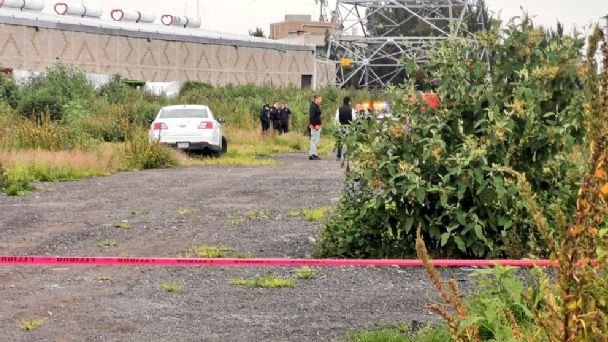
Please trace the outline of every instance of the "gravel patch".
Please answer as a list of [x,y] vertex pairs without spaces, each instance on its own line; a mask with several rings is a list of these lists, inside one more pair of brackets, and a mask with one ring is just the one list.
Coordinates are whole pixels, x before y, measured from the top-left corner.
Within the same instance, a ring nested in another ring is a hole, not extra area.
[[[422,269],[376,268],[319,268],[315,279],[299,280],[286,268],[256,268],[24,267],[0,267],[0,333],[6,341],[331,341],[341,338],[350,331],[393,323],[432,322],[437,319],[423,306],[437,300],[436,293]],[[220,245],[231,249],[230,253],[238,253],[259,257],[303,258],[311,255],[321,227],[320,223],[288,215],[289,211],[336,205],[344,173],[336,160],[308,161],[303,153],[277,156],[279,165],[252,168],[244,167],[210,166],[126,173],[69,183],[47,183],[40,187],[50,190],[36,192],[22,198],[0,197],[0,255],[27,255],[172,257],[186,254],[191,245]],[[258,289],[231,285],[233,279],[275,275],[296,280],[296,288]],[[36,318],[48,318],[38,330],[26,332],[19,329],[18,321]],[[444,274],[456,277],[466,292],[472,283],[468,270],[448,270]],[[168,293],[160,288],[166,281],[183,285],[180,292]],[[98,242],[112,239],[118,244],[113,248],[99,248]],[[129,229],[114,228],[117,223],[128,223]]]

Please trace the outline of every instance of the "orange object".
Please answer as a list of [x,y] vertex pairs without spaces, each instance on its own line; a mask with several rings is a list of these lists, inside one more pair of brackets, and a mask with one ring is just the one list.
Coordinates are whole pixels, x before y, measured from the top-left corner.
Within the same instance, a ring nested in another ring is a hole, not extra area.
[[343,69],[351,69],[353,67],[352,63],[352,59],[348,58],[343,58],[340,60],[340,64]]
[[439,109],[439,98],[437,94],[435,93],[422,93],[421,98],[422,96],[423,101],[429,106],[434,109]]

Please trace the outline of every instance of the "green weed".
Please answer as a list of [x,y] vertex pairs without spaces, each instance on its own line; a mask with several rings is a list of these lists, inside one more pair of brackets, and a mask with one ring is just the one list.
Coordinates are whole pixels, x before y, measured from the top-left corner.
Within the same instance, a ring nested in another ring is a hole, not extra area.
[[306,219],[312,222],[319,222],[323,220],[332,212],[333,208],[329,207],[322,207],[320,208],[308,208],[303,210],[303,214]]
[[164,282],[166,283],[162,283],[160,286],[162,290],[168,293],[180,293],[183,288],[184,287],[180,284],[179,284],[172,282]]
[[298,210],[290,210],[287,215],[292,218],[295,218],[300,216],[301,214],[302,213]]
[[200,258],[221,258],[225,256],[229,252],[233,249],[220,246],[198,245],[194,245],[189,248],[188,251],[191,254],[193,254]]
[[262,219],[269,219],[272,215],[270,210],[266,209],[261,211],[249,210],[245,213],[245,217],[249,220]]
[[177,213],[180,215],[190,215],[194,213],[198,212],[198,209],[190,209],[186,208],[184,209],[178,209]]
[[254,255],[252,253],[246,252],[236,252],[234,255],[235,258],[242,259],[248,259],[253,258]]
[[244,219],[239,217],[229,216],[229,218],[231,222],[231,224],[236,226],[244,224]]
[[44,319],[40,319],[24,320],[18,322],[18,324],[20,329],[26,331],[31,331],[35,330],[39,328],[45,323],[47,319],[45,317]]
[[277,164],[277,161],[272,159],[261,159],[253,157],[245,156],[224,156],[226,157],[215,158],[193,159],[190,162],[190,164],[195,165],[215,165],[219,166],[223,165],[236,166],[273,166]]
[[317,277],[317,272],[313,271],[310,267],[302,267],[304,268],[300,268],[293,271],[291,272],[299,279],[308,280],[313,279]]
[[96,279],[98,282],[108,282],[112,281],[112,277],[108,276],[103,276],[103,275],[101,276],[97,276]]
[[292,288],[296,286],[296,282],[294,280],[280,277],[276,276],[268,275],[270,276],[254,277],[256,278],[244,279],[244,278],[232,280],[231,283],[232,285],[241,286],[246,286],[254,288]]
[[257,212],[253,210],[250,210],[245,213],[246,218],[250,219],[248,220],[253,220],[257,218]]
[[409,327],[402,325],[395,325],[376,329],[364,330],[350,334],[345,340],[345,342],[443,342],[452,340],[448,329],[444,327],[425,328],[416,333],[412,333]]
[[14,165],[9,171],[9,177],[13,177],[15,179],[23,179],[29,181],[52,182],[61,182],[74,181],[92,177],[103,176],[109,174],[104,170],[100,170],[84,168],[80,168],[64,165],[59,167],[45,164],[31,164],[29,165]]
[[127,230],[132,228],[130,223],[129,223],[125,221],[120,221],[122,222],[115,222],[111,225],[115,228]]
[[118,244],[116,240],[109,240],[108,239],[98,242],[97,246],[100,248],[114,248],[118,246]]

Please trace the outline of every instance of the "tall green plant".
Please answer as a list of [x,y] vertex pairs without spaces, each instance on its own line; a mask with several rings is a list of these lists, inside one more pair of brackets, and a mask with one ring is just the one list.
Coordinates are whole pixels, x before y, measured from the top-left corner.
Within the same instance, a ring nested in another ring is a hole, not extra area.
[[[501,33],[498,28],[478,34],[478,41],[460,40],[442,45],[431,57],[425,73],[440,84],[436,90],[441,104],[437,111],[426,106],[412,84],[392,91],[397,115],[409,114],[410,131],[403,117],[396,121],[360,120],[352,129],[347,145],[352,172],[348,175],[338,214],[323,232],[320,248],[322,254],[334,256],[377,257],[401,257],[414,255],[414,227],[419,226],[434,255],[447,256],[489,257],[506,256],[517,257],[545,252],[544,243],[533,227],[532,219],[523,201],[517,196],[518,186],[494,170],[495,165],[513,168],[526,174],[543,207],[555,203],[565,208],[574,208],[577,179],[571,178],[569,170],[577,168],[568,159],[572,146],[581,141],[584,133],[584,95],[579,67],[583,39],[549,33],[533,26],[527,17],[521,23],[511,25]],[[491,68],[482,54],[483,50],[490,51]]]
[[[468,311],[460,304],[458,291],[452,279],[449,294],[436,271],[429,261],[428,252],[419,231],[417,242],[418,256],[424,263],[430,278],[453,313],[437,305],[431,307],[445,319],[454,341],[480,341],[484,340],[517,341],[560,341],[567,342],[608,341],[608,229],[606,222],[608,209],[608,39],[604,39],[602,31],[597,27],[589,41],[588,60],[583,67],[586,102],[584,108],[590,145],[590,158],[588,168],[584,174],[572,216],[564,213],[571,208],[559,207],[554,230],[549,227],[549,212],[540,205],[531,184],[523,174],[508,168],[498,168],[508,176],[515,178],[521,190],[521,196],[532,216],[537,230],[547,242],[547,247],[555,267],[555,281],[538,270],[534,275],[537,286],[525,289],[520,282],[512,277],[507,277],[508,283],[499,279],[489,282],[497,290],[491,298],[487,293],[477,293],[473,296],[476,310]],[[598,76],[595,54],[601,42],[604,65],[602,72]],[[522,315],[516,316],[519,311],[529,323],[526,329],[521,329]],[[499,268],[494,274],[505,274]],[[495,319],[502,315],[501,321]]]

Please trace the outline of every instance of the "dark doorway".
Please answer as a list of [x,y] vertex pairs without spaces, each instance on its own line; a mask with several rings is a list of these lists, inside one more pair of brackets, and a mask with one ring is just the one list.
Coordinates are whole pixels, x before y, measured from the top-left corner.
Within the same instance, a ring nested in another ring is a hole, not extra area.
[[312,75],[301,75],[301,88],[304,89],[308,89],[312,87]]

